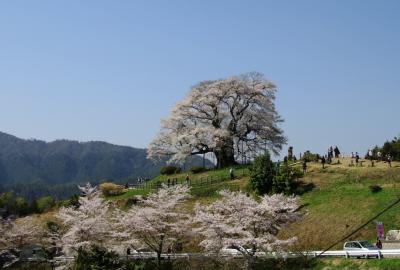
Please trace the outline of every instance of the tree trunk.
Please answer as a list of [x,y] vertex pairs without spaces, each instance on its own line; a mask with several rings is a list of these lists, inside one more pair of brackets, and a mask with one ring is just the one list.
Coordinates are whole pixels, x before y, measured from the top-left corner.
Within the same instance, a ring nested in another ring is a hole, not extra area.
[[248,270],[252,270],[256,269],[256,257],[254,256],[248,256],[247,259],[247,268]]
[[237,164],[236,163],[234,155],[234,147],[233,140],[229,140],[221,143],[215,148],[214,153],[217,159],[217,168],[222,168],[227,167],[233,165]]
[[160,264],[162,264],[162,260],[161,256],[163,249],[163,247],[164,235],[161,235],[161,236],[157,252],[157,261],[158,269],[161,269],[162,265]]

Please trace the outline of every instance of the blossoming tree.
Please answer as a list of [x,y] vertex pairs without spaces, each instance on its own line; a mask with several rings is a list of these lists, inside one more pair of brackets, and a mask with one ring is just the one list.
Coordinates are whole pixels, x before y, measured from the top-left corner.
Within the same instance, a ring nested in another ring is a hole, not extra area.
[[39,224],[31,217],[24,217],[14,221],[12,220],[0,220],[0,244],[4,249],[15,248],[19,249],[25,245],[30,244],[38,243],[40,242],[43,231]]
[[221,252],[224,248],[229,247],[243,255],[247,262],[249,269],[253,267],[255,260],[256,252],[263,251],[284,251],[286,246],[291,244],[297,239],[293,238],[284,240],[277,239],[277,234],[282,226],[298,219],[299,215],[296,213],[298,206],[296,197],[286,197],[281,194],[277,194],[270,196],[264,195],[259,203],[253,198],[241,192],[233,192],[225,190],[220,192],[221,199],[209,205],[201,205],[197,204],[195,210],[195,220],[198,224],[197,230],[205,239],[199,244],[207,250],[215,252]]
[[116,218],[118,222],[114,231],[119,232],[119,236],[125,235],[125,239],[129,241],[136,240],[137,247],[144,247],[156,253],[159,265],[161,262],[161,254],[172,250],[174,245],[184,234],[188,232],[189,216],[180,209],[180,203],[189,198],[189,187],[185,185],[179,185],[168,187],[164,185],[157,193],[150,194],[146,200],[142,200],[126,212],[120,211]]
[[77,251],[80,247],[86,247],[92,244],[101,245],[105,245],[109,239],[110,227],[110,221],[108,217],[109,204],[102,199],[99,192],[96,187],[93,187],[89,184],[83,187],[79,187],[83,194],[83,196],[79,198],[79,208],[71,207],[64,207],[60,209],[57,216],[64,224],[68,228],[66,232],[61,238],[63,249],[66,254],[72,254]]
[[191,155],[213,153],[217,160],[218,167],[224,167],[235,163],[235,158],[245,154],[252,155],[268,146],[275,153],[279,151],[286,140],[278,124],[283,121],[277,112],[274,104],[276,88],[274,84],[264,78],[263,74],[255,73],[250,73],[235,77],[213,81],[202,82],[192,88],[188,95],[173,108],[169,117],[161,122],[161,129],[156,138],[149,144],[148,157],[154,159],[158,159],[166,156],[170,157],[170,162],[182,162]]

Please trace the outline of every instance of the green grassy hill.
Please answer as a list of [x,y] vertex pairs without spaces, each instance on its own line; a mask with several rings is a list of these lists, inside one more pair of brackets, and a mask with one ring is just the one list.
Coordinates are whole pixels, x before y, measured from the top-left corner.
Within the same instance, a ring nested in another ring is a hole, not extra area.
[[[315,188],[301,196],[301,201],[304,206],[303,210],[304,214],[303,220],[299,222],[282,232],[282,236],[294,235],[298,237],[297,249],[323,249],[335,242],[374,216],[397,199],[400,194],[400,163],[394,163],[392,168],[388,168],[387,164],[381,162],[372,167],[366,162],[363,167],[349,167],[350,160],[341,160],[342,164],[329,166],[324,171],[319,164],[313,164],[303,180],[307,183],[312,183]],[[400,203],[377,219],[384,223],[386,231],[400,228]],[[353,236],[352,239],[365,239],[373,241],[376,237],[376,230],[374,222],[370,224]],[[375,194],[370,189],[370,185],[378,185],[383,189]]]
[[[324,169],[317,163],[309,163],[309,170],[301,181],[312,189],[300,195],[302,206],[303,219],[280,233],[282,237],[297,236],[298,240],[295,249],[310,250],[323,249],[335,242],[369,219],[397,199],[400,194],[400,163],[393,162],[392,168],[388,168],[387,164],[381,162],[370,168],[369,162],[365,162],[362,167],[349,167],[350,159],[341,159],[341,164],[329,165]],[[233,190],[246,190],[249,179],[249,169],[243,166],[239,166],[235,168],[236,178],[232,182],[229,178],[229,169],[208,171],[203,173],[189,175],[191,181],[193,198],[188,203],[188,208],[192,207],[195,202],[208,203],[218,198],[217,191],[227,188]],[[400,229],[400,204],[381,216],[378,220],[384,222],[385,230]],[[122,206],[128,199],[136,195],[144,195],[152,191],[151,187],[128,190],[125,194],[109,198],[109,199],[119,201]],[[371,223],[354,236],[353,239],[367,239],[373,241],[376,237],[375,225]],[[177,178],[179,183],[185,182],[186,172],[177,175],[159,176],[149,181],[148,186],[157,182],[167,183],[167,179]],[[374,193],[370,190],[370,185],[378,185],[383,188],[380,192]]]

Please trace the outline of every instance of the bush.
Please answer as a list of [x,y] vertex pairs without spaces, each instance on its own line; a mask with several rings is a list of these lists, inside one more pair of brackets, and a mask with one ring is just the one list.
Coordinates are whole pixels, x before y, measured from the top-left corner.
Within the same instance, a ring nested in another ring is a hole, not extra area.
[[318,154],[314,154],[309,151],[306,151],[302,157],[302,160],[304,160],[308,162],[318,162],[319,156]]
[[39,198],[36,202],[37,211],[40,213],[42,213],[49,210],[55,205],[55,201],[53,197],[51,196],[47,196]]
[[382,189],[383,188],[378,185],[372,185],[369,187],[372,193],[377,193],[381,191]]
[[195,174],[207,171],[208,170],[204,167],[200,166],[192,166],[190,169],[190,171],[194,174]]
[[181,168],[176,166],[162,166],[160,170],[160,174],[165,175],[169,175],[176,174],[181,172]]
[[249,183],[251,189],[257,192],[257,194],[262,195],[268,193],[272,190],[273,180],[275,173],[275,166],[271,159],[268,153],[265,155],[258,156],[250,167],[250,185]]
[[125,206],[130,207],[133,205],[135,205],[139,204],[140,200],[139,198],[135,196],[136,197],[130,198],[126,201]]
[[289,166],[282,166],[276,173],[274,177],[273,178],[272,193],[283,193],[287,195],[290,195],[294,193],[296,188],[296,180],[302,177],[303,177],[303,173],[297,168]]
[[268,153],[265,155],[258,156],[250,167],[250,182],[249,187],[253,190],[259,195],[270,193],[275,193],[294,194],[296,187],[296,180],[302,177],[303,173],[297,168],[291,166],[283,165],[277,168],[272,161]]
[[112,183],[104,183],[100,184],[100,190],[102,191],[103,195],[107,196],[111,196],[118,195],[122,194],[124,189],[123,186]]
[[111,251],[107,251],[105,248],[94,245],[92,245],[90,249],[86,250],[81,247],[78,251],[78,255],[76,260],[74,269],[79,270],[101,270],[116,269],[120,269],[123,265],[120,261],[117,253]]

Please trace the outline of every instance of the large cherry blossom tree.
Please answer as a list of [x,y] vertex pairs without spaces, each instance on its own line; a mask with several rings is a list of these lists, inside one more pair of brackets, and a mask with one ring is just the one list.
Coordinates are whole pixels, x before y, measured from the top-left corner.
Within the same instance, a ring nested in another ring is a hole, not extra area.
[[124,237],[128,243],[134,243],[135,248],[146,248],[157,254],[157,258],[159,265],[161,262],[161,254],[169,251],[173,251],[175,243],[189,231],[188,227],[190,223],[190,217],[180,207],[181,203],[190,197],[189,191],[189,187],[185,185],[179,185],[168,187],[164,185],[158,192],[150,194],[146,200],[141,200],[137,205],[133,205],[127,212],[122,211],[118,213],[116,218],[117,222],[115,230],[118,237]]
[[57,216],[67,228],[67,230],[61,239],[64,253],[69,254],[73,254],[81,247],[86,247],[94,244],[102,246],[105,246],[109,240],[110,229],[109,208],[109,204],[100,197],[100,194],[96,187],[93,187],[89,184],[83,187],[79,187],[83,194],[79,199],[79,207],[61,207]]
[[293,238],[284,240],[277,239],[277,235],[281,227],[298,219],[299,215],[297,213],[298,205],[296,197],[286,197],[281,194],[277,194],[270,196],[263,196],[259,203],[253,198],[241,192],[233,192],[225,190],[220,192],[222,198],[209,205],[203,205],[197,204],[195,210],[195,220],[198,224],[197,230],[205,239],[199,244],[207,250],[217,254],[225,248],[230,247],[243,255],[247,262],[249,269],[253,268],[255,262],[256,252],[269,251],[274,251],[283,252],[287,246],[293,243],[297,239]]
[[237,158],[244,155],[253,156],[258,152],[268,147],[274,152],[278,152],[286,141],[282,131],[278,125],[283,121],[277,112],[274,105],[276,88],[274,84],[266,79],[259,73],[250,73],[242,75],[219,80],[202,82],[194,86],[183,100],[176,104],[168,118],[161,121],[161,128],[156,138],[149,144],[148,158],[157,159],[168,156],[170,162],[181,163],[190,155],[212,153],[216,156],[218,168],[233,164]]

